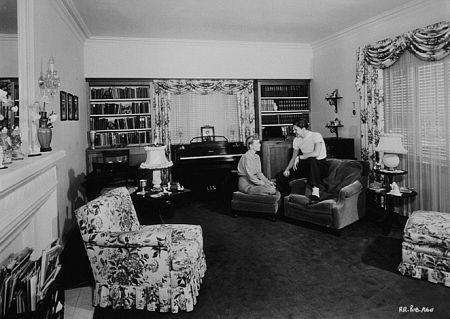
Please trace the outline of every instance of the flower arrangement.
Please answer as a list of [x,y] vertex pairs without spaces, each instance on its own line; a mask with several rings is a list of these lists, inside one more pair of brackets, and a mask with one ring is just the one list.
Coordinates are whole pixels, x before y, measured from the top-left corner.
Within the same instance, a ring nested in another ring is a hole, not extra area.
[[57,122],[58,116],[54,111],[51,111],[47,116],[46,108],[46,104],[48,104],[48,96],[44,95],[41,102],[42,103],[36,102],[39,106],[39,125],[40,127],[44,127],[53,128],[53,123]]

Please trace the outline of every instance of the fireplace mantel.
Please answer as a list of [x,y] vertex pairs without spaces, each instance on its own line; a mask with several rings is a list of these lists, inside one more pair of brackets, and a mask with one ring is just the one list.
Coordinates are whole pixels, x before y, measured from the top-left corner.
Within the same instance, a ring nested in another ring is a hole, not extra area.
[[6,258],[10,253],[19,251],[27,246],[33,248],[37,257],[51,240],[58,236],[57,225],[57,180],[56,163],[65,156],[65,151],[55,151],[36,157],[29,157],[8,165],[8,169],[0,170],[0,260]]

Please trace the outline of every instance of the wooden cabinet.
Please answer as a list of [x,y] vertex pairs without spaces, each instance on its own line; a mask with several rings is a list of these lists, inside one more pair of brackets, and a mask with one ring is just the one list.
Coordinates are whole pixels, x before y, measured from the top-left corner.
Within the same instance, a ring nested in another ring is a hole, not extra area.
[[257,125],[259,129],[259,133],[263,140],[280,137],[285,137],[292,134],[292,123],[302,118],[306,118],[309,123],[310,117],[310,99],[309,80],[259,80],[256,86],[257,90],[256,95],[257,115]]
[[152,115],[150,82],[146,81],[99,81],[89,80],[89,94],[90,98],[89,109],[88,124],[90,132],[95,131],[95,134],[89,134],[94,139],[89,142],[94,143],[95,147],[111,147],[152,144],[152,135],[153,119]]
[[341,138],[329,137],[324,139],[326,145],[327,153],[328,158],[351,159],[355,159],[354,144],[354,139],[350,138]]
[[277,173],[285,169],[288,163],[292,156],[292,141],[263,141],[261,150],[262,166],[262,170],[265,176],[270,179],[273,179]]

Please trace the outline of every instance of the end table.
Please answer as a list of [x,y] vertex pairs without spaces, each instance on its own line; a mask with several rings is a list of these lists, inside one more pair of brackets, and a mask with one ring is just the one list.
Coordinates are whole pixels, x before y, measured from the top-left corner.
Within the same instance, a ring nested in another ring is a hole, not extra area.
[[408,188],[407,192],[401,190],[401,195],[390,194],[391,189],[390,185],[393,181],[395,176],[398,176],[407,174],[407,171],[403,170],[398,170],[374,169],[373,172],[377,174],[381,174],[386,177],[385,182],[383,187],[379,188],[369,188],[369,192],[376,196],[385,197],[385,202],[384,209],[386,213],[385,219],[383,223],[383,234],[386,235],[390,233],[391,228],[394,221],[398,221],[398,215],[395,213],[394,208],[396,206],[402,205],[404,200],[408,198],[412,198],[418,195],[415,190]]

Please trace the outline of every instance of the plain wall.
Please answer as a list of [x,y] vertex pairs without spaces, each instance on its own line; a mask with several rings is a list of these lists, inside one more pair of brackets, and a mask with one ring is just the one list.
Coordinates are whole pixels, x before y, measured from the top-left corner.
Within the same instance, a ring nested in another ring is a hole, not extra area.
[[310,79],[312,74],[312,50],[309,44],[264,43],[238,42],[172,40],[108,38],[94,38],[86,41],[85,52],[85,77],[90,78],[102,77],[111,78],[213,78],[236,79]]
[[[57,164],[58,179],[58,221],[60,237],[73,226],[73,210],[83,202],[82,190],[80,185],[84,180],[86,168],[85,159],[85,150],[87,146],[87,89],[83,73],[84,67],[84,40],[74,31],[72,22],[62,10],[60,5],[54,0],[41,0],[34,1],[35,37],[35,71],[38,76],[41,70],[41,60],[44,73],[47,69],[47,62],[52,55],[55,61],[55,68],[58,72],[61,82],[60,90],[76,95],[79,99],[79,121],[63,121],[59,120],[54,124],[51,146],[54,150],[65,150],[67,156]],[[47,111],[54,110],[60,116],[59,93],[50,100],[50,105]],[[36,92],[40,92],[36,80]],[[41,96],[36,96],[37,100]]]
[[[339,130],[339,137],[350,137],[355,139],[355,155],[360,158],[360,129],[359,100],[355,85],[356,67],[356,53],[359,46],[364,46],[388,38],[392,38],[412,30],[442,21],[448,21],[450,17],[450,0],[435,0],[430,1],[415,2],[398,10],[389,12],[381,16],[373,18],[357,26],[350,28],[317,43],[313,44],[313,80],[311,84],[312,118],[312,129],[321,132],[324,136],[336,136],[324,127],[326,123],[338,117],[345,126]],[[339,89],[339,95],[344,97],[338,101],[338,114],[334,113],[333,109],[324,98],[327,93],[331,93],[335,89]],[[356,103],[357,116],[352,116],[352,102]]]

